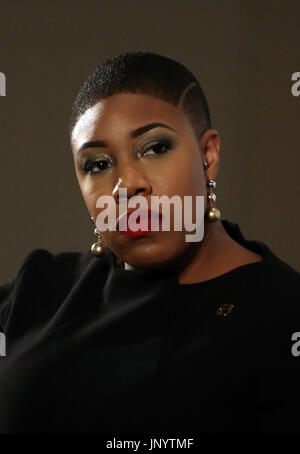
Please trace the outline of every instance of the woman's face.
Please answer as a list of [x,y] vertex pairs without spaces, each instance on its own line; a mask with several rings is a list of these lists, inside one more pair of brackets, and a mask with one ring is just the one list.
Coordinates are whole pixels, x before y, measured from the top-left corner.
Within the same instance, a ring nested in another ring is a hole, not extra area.
[[[219,139],[216,130],[208,130],[198,141],[190,123],[184,112],[175,106],[157,98],[142,94],[120,93],[100,101],[86,111],[79,119],[73,131],[71,141],[76,173],[84,199],[90,214],[96,222],[97,215],[105,208],[96,208],[96,201],[101,196],[111,196],[115,199],[118,218],[120,188],[127,188],[127,203],[132,196],[144,196],[151,209],[151,196],[171,196],[178,195],[183,200],[183,196],[192,196],[195,209],[195,195],[203,195],[206,209],[207,179],[203,165],[204,158],[209,164],[209,178],[213,179],[216,175],[218,164]],[[191,233],[183,227],[181,231],[172,230],[173,213],[171,208],[171,231],[155,231],[137,238],[131,238],[117,231],[102,231],[101,235],[105,244],[123,261],[141,269],[175,267],[177,262],[193,250],[199,248],[199,242],[186,242],[185,235]],[[155,123],[160,123],[166,125],[141,130],[139,135],[130,135],[134,130]],[[87,142],[102,142],[92,145]],[[195,212],[192,221],[195,222]]]

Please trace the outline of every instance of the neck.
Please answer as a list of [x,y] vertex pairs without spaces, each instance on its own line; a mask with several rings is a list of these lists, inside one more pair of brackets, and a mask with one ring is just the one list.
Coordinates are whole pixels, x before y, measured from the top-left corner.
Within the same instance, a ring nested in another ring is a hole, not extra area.
[[183,269],[179,274],[179,283],[186,284],[201,282],[214,278],[240,266],[263,260],[261,256],[243,246],[230,237],[220,221],[212,223],[206,221],[204,237],[198,250],[193,258]]
[[200,246],[192,259],[185,264],[183,268],[179,273],[179,282],[185,284],[203,281],[209,279],[211,275],[221,270],[222,266],[224,265],[224,261],[229,249],[233,247],[233,243],[236,244],[229,236],[225,230],[220,220],[216,222],[205,222],[204,231],[204,236]]
[[[211,279],[242,265],[261,260],[260,256],[239,244],[228,235],[223,226],[220,220],[216,222],[205,222],[204,231],[204,236],[197,250],[191,249],[180,261],[176,261],[180,263],[180,268],[175,271],[178,275],[179,284],[187,284],[201,282]],[[125,270],[133,270],[136,268],[125,262],[124,267]]]

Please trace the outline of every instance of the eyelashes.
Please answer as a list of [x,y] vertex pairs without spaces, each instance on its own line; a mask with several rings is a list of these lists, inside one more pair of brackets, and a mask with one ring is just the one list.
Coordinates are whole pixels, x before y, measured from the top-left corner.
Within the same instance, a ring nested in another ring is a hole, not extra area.
[[[108,168],[109,161],[103,160],[98,160],[94,161],[87,161],[83,168],[84,172],[89,174],[100,173],[107,169]],[[93,169],[98,165],[100,166],[100,170],[98,172],[94,172]]]
[[[169,150],[173,148],[173,144],[171,140],[167,139],[163,139],[156,142],[148,146],[144,147],[141,145],[137,147],[137,154],[138,158],[144,157],[147,158],[157,158],[162,155],[166,154]],[[91,175],[91,176],[102,173],[109,169],[113,164],[109,158],[107,159],[87,160],[84,165],[83,168],[84,173]],[[93,170],[97,168],[99,169],[97,171]],[[154,153],[151,152],[154,151]]]
[[[168,150],[172,148],[172,143],[170,140],[166,139],[167,140],[161,140],[146,147],[144,151],[143,152],[143,147],[138,147],[138,156],[140,157],[147,156],[156,156],[158,155],[165,154]],[[155,150],[155,154],[149,154],[145,154],[149,152],[149,150]]]

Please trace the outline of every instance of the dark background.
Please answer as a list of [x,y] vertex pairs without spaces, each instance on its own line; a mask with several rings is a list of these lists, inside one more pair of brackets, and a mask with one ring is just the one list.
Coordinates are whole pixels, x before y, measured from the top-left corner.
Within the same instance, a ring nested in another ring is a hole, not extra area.
[[149,2],[139,1],[35,1],[1,2],[0,32],[0,71],[6,74],[6,97],[0,97],[0,131],[1,238],[0,284],[14,276],[25,256],[33,249],[44,248],[52,252],[69,251],[87,251],[94,240],[92,224],[77,183],[68,136],[68,120],[72,102],[82,82],[101,60],[125,51],[144,50],[156,52],[172,57],[184,64],[196,75],[206,94],[212,115],[213,126],[221,134],[221,165],[216,187],[217,203],[223,218],[239,224],[246,238],[264,241],[281,258],[300,271],[299,208],[300,126],[300,97],[293,97],[291,75],[300,70],[300,1],[153,1]]

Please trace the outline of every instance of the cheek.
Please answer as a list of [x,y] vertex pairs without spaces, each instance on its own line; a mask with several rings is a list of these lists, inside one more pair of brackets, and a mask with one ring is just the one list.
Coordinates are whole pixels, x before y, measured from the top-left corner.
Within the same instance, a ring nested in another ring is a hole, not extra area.
[[190,155],[186,157],[188,158],[175,161],[171,161],[167,167],[165,167],[162,175],[156,174],[153,180],[153,188],[156,194],[165,194],[169,196],[176,195],[182,196],[187,195],[205,195],[206,189],[206,179],[204,171],[202,168],[202,162],[199,156],[194,156],[194,159],[190,159]]
[[190,185],[192,186],[191,190],[193,194],[200,195],[205,195],[206,191],[206,184],[207,182],[205,174],[203,169],[199,166],[198,167],[194,167],[191,169],[190,176]]
[[[192,202],[191,209],[187,208],[187,207],[182,210],[182,225],[184,225],[184,212],[188,213],[193,223],[195,223],[198,215],[201,215],[201,205],[197,205],[200,203],[196,198],[196,196],[204,196],[203,204],[204,203],[203,209],[206,210],[206,178],[201,158],[197,155],[194,155],[192,160],[189,154],[186,159],[181,159],[180,163],[172,161],[169,166],[161,177],[157,176],[154,186],[155,194],[165,194],[170,198],[175,195],[178,195],[182,201],[182,206],[184,206],[185,201],[184,196],[192,196]],[[181,241],[181,235],[174,232],[172,238],[175,236]],[[173,210],[171,215],[173,220]]]
[[95,220],[97,215],[102,209],[98,208],[96,208],[96,204],[99,197],[105,195],[105,189],[102,184],[102,186],[93,181],[89,181],[85,180],[86,181],[79,181],[79,183],[82,195],[86,205],[91,215]]

